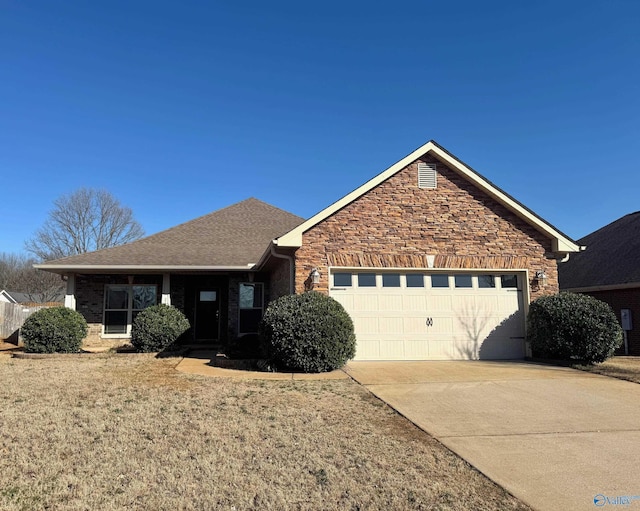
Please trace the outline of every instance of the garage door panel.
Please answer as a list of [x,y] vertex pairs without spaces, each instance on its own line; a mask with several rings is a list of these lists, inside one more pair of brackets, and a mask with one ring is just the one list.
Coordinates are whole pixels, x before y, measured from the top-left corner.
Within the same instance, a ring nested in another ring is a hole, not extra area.
[[348,311],[354,309],[354,299],[353,295],[349,294],[339,293],[332,293],[332,297],[337,301]]
[[473,347],[466,341],[456,341],[449,340],[437,340],[429,343],[429,358],[435,360],[464,360],[473,358]]
[[368,340],[364,340],[358,339],[356,345],[357,355],[356,359],[365,360],[381,360],[380,354],[380,350],[379,341]]
[[403,317],[381,317],[378,319],[379,331],[380,334],[390,334],[392,335],[397,334],[401,334],[404,332],[403,323]]
[[420,315],[421,316],[406,317],[406,315],[403,319],[403,330],[406,335],[416,337],[416,336],[424,338],[424,336],[428,333],[429,329],[426,325],[426,320],[424,316]]
[[407,359],[404,350],[404,344],[402,339],[396,338],[391,338],[389,339],[381,340],[379,346],[379,356],[381,360],[402,360]]
[[384,272],[376,272],[376,287],[358,287],[358,279],[354,279],[352,288],[331,290],[331,294],[344,306],[353,319],[357,338],[357,360],[492,359],[506,359],[521,358],[525,355],[523,301],[522,292],[514,288],[501,289],[497,272],[495,280],[499,285],[495,288],[479,288],[478,272],[468,271],[472,276],[473,288],[432,288],[426,271],[425,287],[405,287],[408,281],[401,275],[401,288],[382,287],[384,280],[380,275]]
[[424,295],[404,295],[403,298],[403,311],[427,311],[427,297]]
[[379,301],[377,295],[369,294],[354,294],[353,310],[358,311],[379,311]]
[[355,317],[351,317],[354,323],[354,328],[357,334],[365,335],[370,334],[376,335],[379,333],[378,316],[364,316],[356,315]]
[[449,316],[445,317],[441,316],[434,316],[436,317],[431,317],[432,323],[428,328],[428,333],[430,336],[430,338],[441,336],[449,336],[453,334],[454,328],[454,318]]
[[450,311],[452,308],[452,300],[450,296],[445,295],[441,295],[441,290],[432,294],[427,295],[427,311],[431,312],[446,311]]
[[522,306],[520,298],[520,294],[516,293],[505,293],[505,295],[498,297],[498,306],[500,310],[505,311],[510,311],[514,312],[520,310]]
[[408,340],[404,342],[404,349],[405,360],[422,360],[429,359],[430,357],[429,349],[430,343],[422,341],[414,340]]
[[379,297],[378,310],[387,312],[390,311],[404,311],[402,295],[398,294],[389,295],[387,294],[381,294]]
[[496,337],[490,336],[483,340],[479,350],[479,358],[484,359],[514,359],[521,358],[525,348],[524,343],[524,339],[514,339],[504,338],[504,336],[494,336]]

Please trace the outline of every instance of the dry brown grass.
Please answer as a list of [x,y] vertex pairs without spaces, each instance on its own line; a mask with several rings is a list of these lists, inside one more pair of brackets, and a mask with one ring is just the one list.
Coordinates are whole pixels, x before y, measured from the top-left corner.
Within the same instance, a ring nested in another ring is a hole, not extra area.
[[602,363],[590,366],[578,365],[574,366],[575,368],[590,372],[625,380],[631,381],[636,383],[640,383],[640,357],[621,356],[619,357],[614,357]]
[[0,361],[0,439],[0,510],[101,510],[124,509],[181,510],[318,509],[329,510],[386,509],[469,509],[480,510],[529,509],[383,404],[353,381],[243,381],[190,376],[174,371],[176,359],[159,360],[147,355],[113,355],[35,360],[12,359],[3,354]]

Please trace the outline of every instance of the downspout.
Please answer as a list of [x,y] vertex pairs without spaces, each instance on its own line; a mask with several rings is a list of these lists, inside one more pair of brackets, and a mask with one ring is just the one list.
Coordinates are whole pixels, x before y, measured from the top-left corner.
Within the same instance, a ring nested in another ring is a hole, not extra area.
[[276,253],[273,242],[270,246],[270,252],[272,256],[276,258],[285,259],[289,261],[290,279],[290,294],[295,294],[294,277],[295,279],[294,263],[293,256]]
[[[561,263],[564,263],[568,262],[571,253],[569,252],[568,252],[560,259],[557,260]],[[579,252],[585,251],[587,248],[587,246],[579,246]]]

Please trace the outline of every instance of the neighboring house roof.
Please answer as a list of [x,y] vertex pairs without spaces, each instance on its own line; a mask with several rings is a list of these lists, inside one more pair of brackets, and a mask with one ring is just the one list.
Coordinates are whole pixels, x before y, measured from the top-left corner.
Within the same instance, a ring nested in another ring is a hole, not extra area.
[[24,304],[47,303],[55,303],[64,302],[64,294],[57,294],[50,297],[51,299],[45,302],[41,300],[43,299],[42,293],[27,293],[10,291],[3,290],[0,294],[0,301],[5,301],[1,299],[4,296],[9,297],[11,303]]
[[499,202],[537,230],[551,239],[553,251],[561,255],[581,250],[580,246],[574,241],[495,185],[433,141],[429,141],[349,194],[318,213],[286,234],[275,240],[276,246],[296,248],[302,246],[302,234],[360,197],[421,157],[429,153],[444,163],[456,172]]
[[304,219],[254,198],[250,198],[240,202],[185,223],[139,240],[120,246],[63,258],[37,265],[36,268],[62,273],[76,269],[85,272],[141,270],[209,270],[224,269],[235,270],[251,268],[260,258],[271,241],[301,223]]
[[635,212],[627,215],[582,238],[579,242],[587,246],[586,251],[572,255],[568,262],[559,265],[559,276],[560,288],[564,290],[586,290],[611,289],[640,286],[640,212]]
[[0,291],[0,301],[5,302],[16,304],[18,302],[13,295],[15,293],[11,293],[3,289],[3,290]]
[[33,301],[28,293],[15,292],[11,292],[11,296],[15,299],[16,303],[22,303],[31,302]]

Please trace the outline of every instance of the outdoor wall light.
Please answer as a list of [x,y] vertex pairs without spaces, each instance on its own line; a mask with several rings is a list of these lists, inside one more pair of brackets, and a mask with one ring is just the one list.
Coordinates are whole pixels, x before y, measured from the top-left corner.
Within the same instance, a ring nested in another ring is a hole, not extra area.
[[535,274],[535,279],[534,279],[539,285],[543,285],[547,278],[547,276],[544,270],[537,270]]
[[315,268],[311,271],[310,275],[311,281],[313,285],[315,285],[319,284],[321,275],[317,268]]

